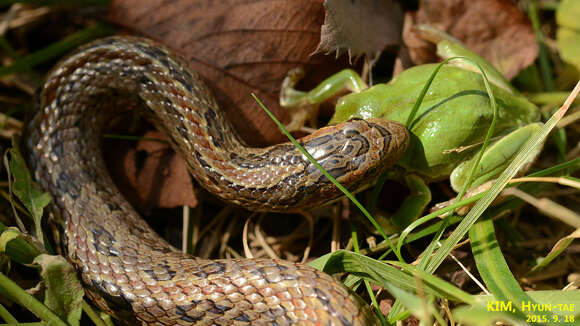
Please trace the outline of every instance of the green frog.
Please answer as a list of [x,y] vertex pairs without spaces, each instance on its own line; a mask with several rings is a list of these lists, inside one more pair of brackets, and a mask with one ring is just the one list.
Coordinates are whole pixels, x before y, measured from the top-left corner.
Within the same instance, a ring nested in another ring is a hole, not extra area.
[[[403,228],[421,214],[431,199],[430,191],[426,184],[430,182],[449,178],[452,188],[458,192],[463,188],[492,121],[493,112],[481,73],[455,66],[443,66],[437,74],[413,120],[407,121],[421,91],[438,64],[425,64],[408,69],[398,75],[388,83],[368,87],[357,73],[352,70],[344,70],[328,78],[308,93],[293,88],[300,77],[300,71],[291,71],[283,85],[281,103],[283,107],[314,107],[345,90],[352,91],[338,100],[330,124],[338,123],[355,118],[363,119],[380,117],[406,124],[411,136],[410,147],[397,164],[398,168],[388,174],[390,179],[404,180],[412,192],[391,221],[399,228]],[[486,149],[472,183],[468,185],[470,189],[482,184],[498,176],[511,161],[524,142],[542,126],[538,108],[499,77],[500,82],[492,82],[491,86],[498,108],[498,115],[492,142]],[[494,77],[501,76],[496,70],[489,74]],[[485,64],[485,69],[492,69],[490,64]]]

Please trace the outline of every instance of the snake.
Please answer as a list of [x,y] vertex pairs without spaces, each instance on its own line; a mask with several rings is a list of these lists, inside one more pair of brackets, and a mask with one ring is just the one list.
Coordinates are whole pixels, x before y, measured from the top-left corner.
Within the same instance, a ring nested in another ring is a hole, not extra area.
[[[175,151],[184,158],[190,172],[198,184],[223,201],[252,211],[297,212],[320,206],[340,198],[342,192],[290,142],[263,148],[248,147],[225,117],[204,81],[178,56],[154,41],[138,37],[111,36],[81,47],[63,59],[48,73],[24,132],[23,147],[34,180],[53,197],[50,212],[63,231],[61,245],[66,257],[76,269],[87,296],[93,304],[126,325],[375,325],[379,322],[372,308],[333,277],[306,265],[275,259],[202,259],[179,251],[157,235],[120,193],[104,164],[102,142],[103,134],[110,123],[127,112],[137,112],[167,135]],[[403,154],[408,144],[408,134],[404,126],[387,120],[371,119],[350,121],[322,128],[297,140],[334,178],[351,191],[358,191],[368,186]]]

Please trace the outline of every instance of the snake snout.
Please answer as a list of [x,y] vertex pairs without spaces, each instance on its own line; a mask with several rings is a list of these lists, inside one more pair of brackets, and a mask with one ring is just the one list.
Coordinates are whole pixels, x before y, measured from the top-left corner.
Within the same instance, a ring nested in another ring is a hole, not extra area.
[[357,118],[328,128],[332,132],[333,146],[329,146],[324,159],[319,161],[326,170],[350,191],[355,192],[363,190],[374,183],[377,177],[399,160],[406,150],[408,145],[409,134],[404,126],[397,122],[381,119],[358,120]]
[[408,148],[410,138],[409,133],[405,126],[398,122],[390,120],[376,118],[374,119],[365,120],[372,126],[372,134],[371,139],[377,142],[376,146],[384,146],[381,154],[382,156],[381,160],[384,160],[383,164],[390,166],[396,163],[401,158]]
[[353,156],[358,163],[359,175],[364,175],[371,178],[375,174],[380,174],[387,168],[393,165],[400,159],[407,149],[409,141],[409,134],[406,128],[401,124],[395,121],[380,119],[369,119],[367,120],[352,120],[346,123],[344,129],[348,139],[346,143],[350,146],[355,143],[359,144],[357,153]]

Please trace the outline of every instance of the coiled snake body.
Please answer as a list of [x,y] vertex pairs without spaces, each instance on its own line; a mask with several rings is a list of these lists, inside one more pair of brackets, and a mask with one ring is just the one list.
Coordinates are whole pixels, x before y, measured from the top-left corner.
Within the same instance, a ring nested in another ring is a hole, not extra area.
[[[281,144],[266,148],[248,148],[224,119],[213,98],[196,74],[190,71],[175,57],[157,45],[144,39],[113,37],[97,41],[77,51],[62,61],[51,71],[42,89],[36,110],[26,129],[25,142],[28,160],[35,178],[54,198],[53,212],[64,221],[64,247],[69,259],[78,270],[88,295],[96,305],[129,324],[160,325],[364,325],[377,323],[377,318],[339,283],[326,274],[304,265],[269,259],[204,260],[181,253],[160,238],[138,215],[119,193],[105,169],[100,146],[101,133],[108,121],[128,109],[139,110],[170,136],[174,147],[184,158],[198,183],[223,200],[255,210],[268,211],[293,211],[314,207],[339,197],[339,191],[291,144]],[[382,120],[357,120],[321,129],[298,141],[342,184],[355,191],[369,183],[404,152],[407,142],[407,131],[399,124]]]

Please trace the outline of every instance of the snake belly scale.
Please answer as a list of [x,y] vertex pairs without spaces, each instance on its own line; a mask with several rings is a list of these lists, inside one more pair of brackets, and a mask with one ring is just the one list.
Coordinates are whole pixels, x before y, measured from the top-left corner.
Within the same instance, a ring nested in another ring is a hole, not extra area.
[[[166,325],[371,325],[379,323],[374,313],[338,282],[326,274],[304,265],[268,259],[204,260],[180,252],[162,239],[144,222],[120,194],[106,170],[101,153],[102,132],[108,122],[127,110],[135,110],[143,114],[170,137],[174,149],[184,157],[192,174],[199,184],[223,200],[256,211],[295,211],[319,206],[340,196],[338,190],[290,143],[263,148],[248,148],[220,112],[213,97],[196,74],[166,49],[148,40],[128,37],[112,37],[93,42],[65,58],[50,72],[42,89],[33,115],[26,127],[24,141],[28,162],[38,183],[53,195],[52,213],[64,223],[63,247],[69,259],[78,271],[88,296],[95,305],[127,324]],[[406,148],[408,135],[404,127],[396,123],[382,120],[356,120],[322,129],[298,141],[339,181],[353,192],[363,188],[400,157]]]

